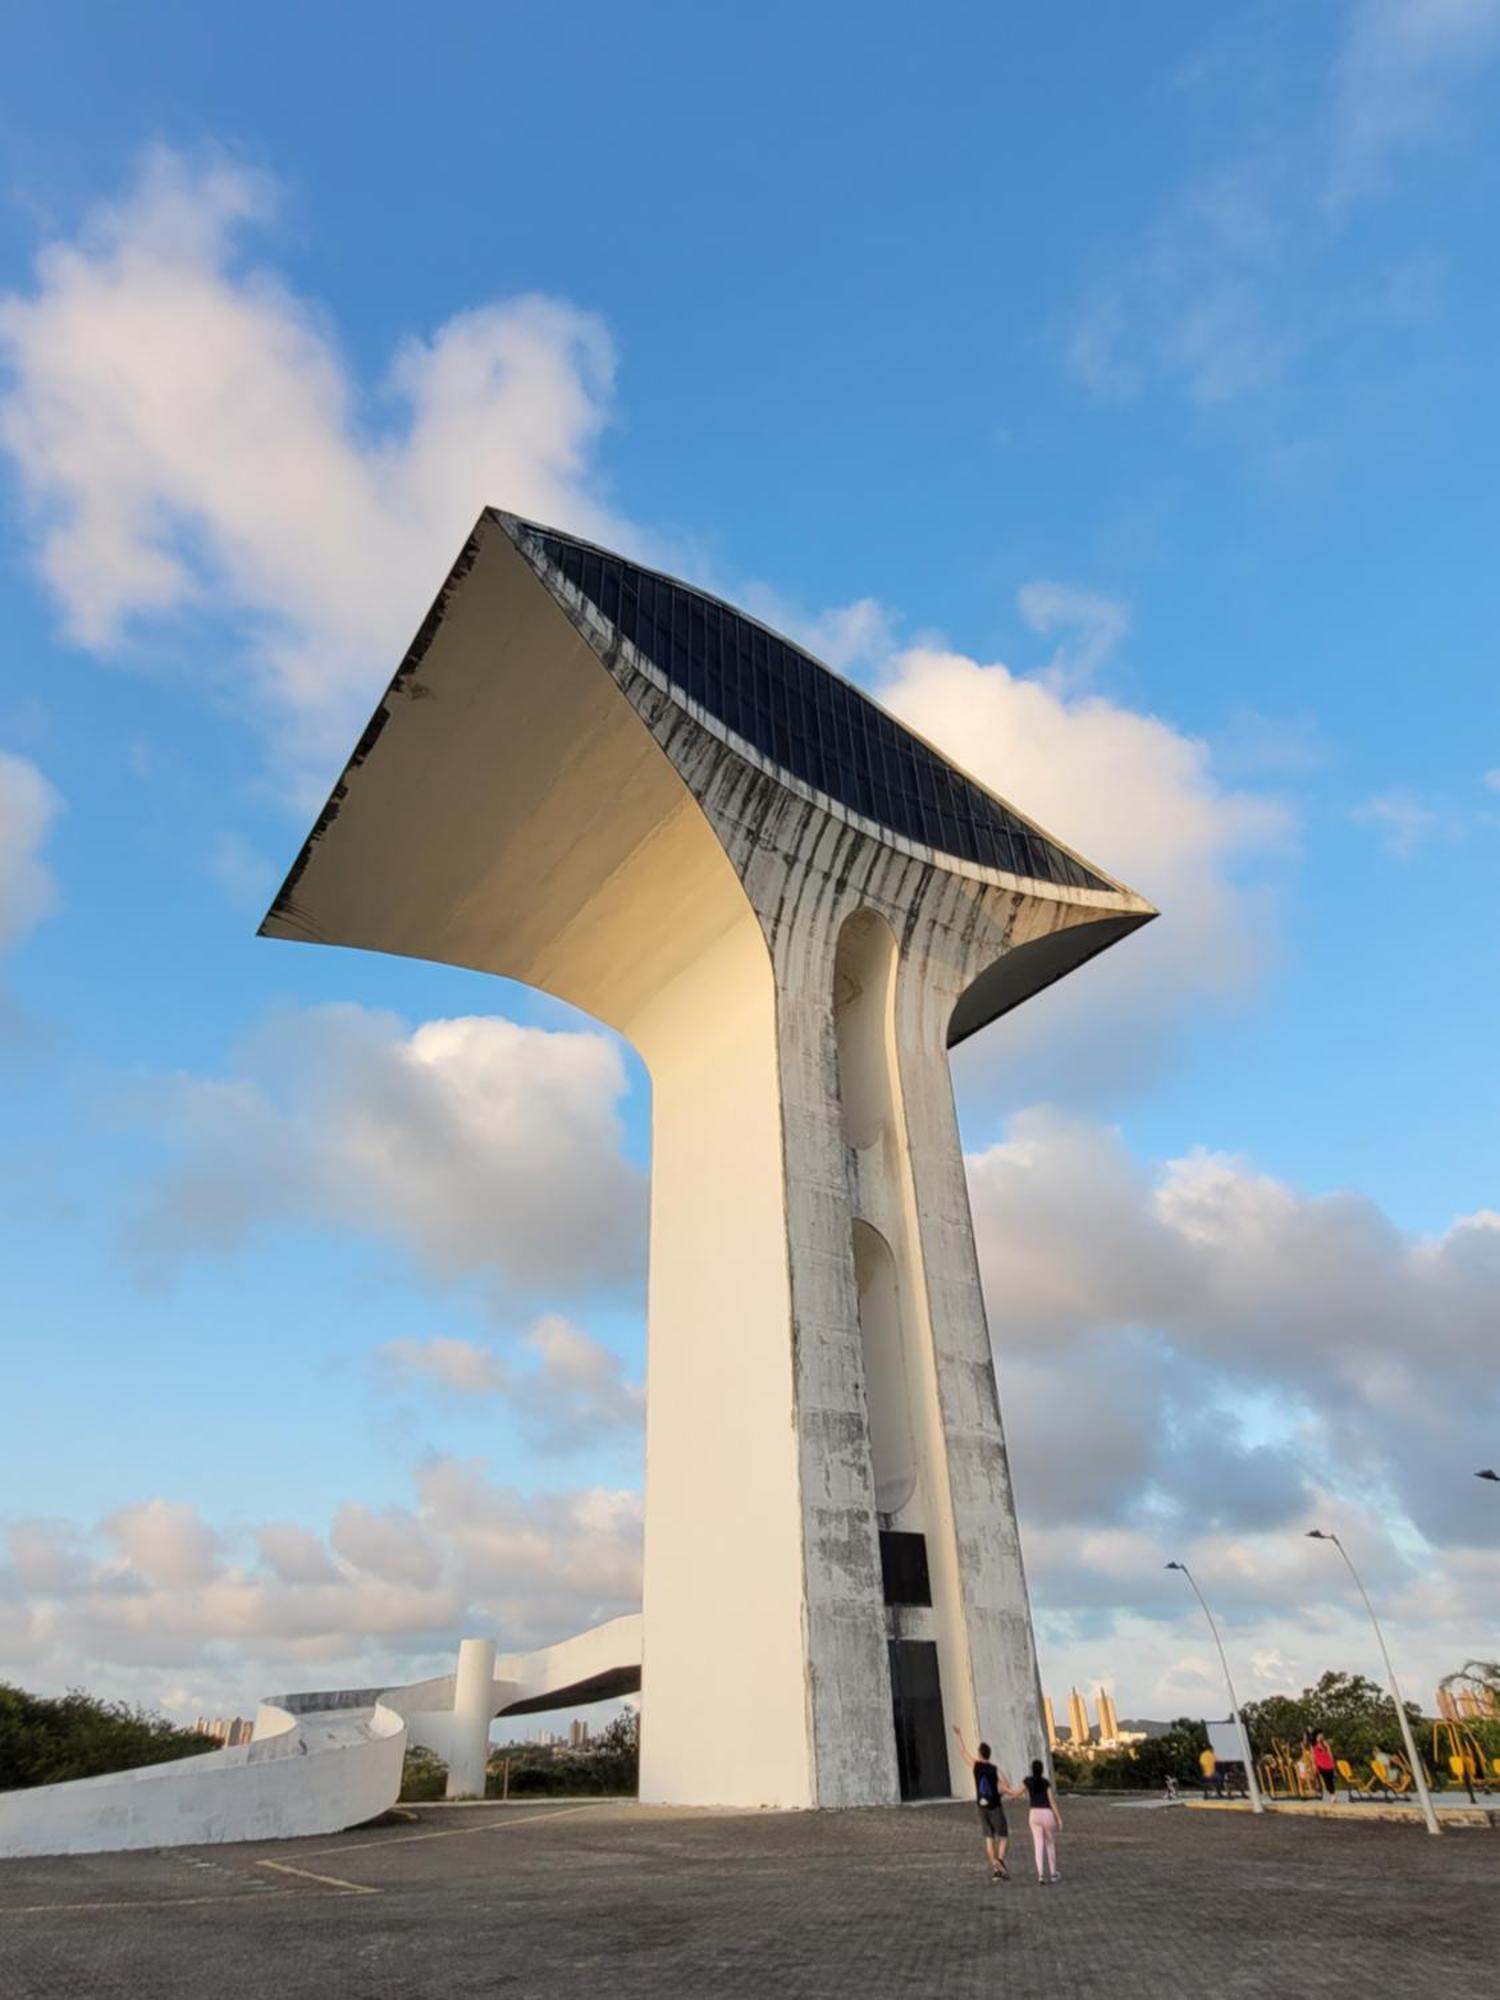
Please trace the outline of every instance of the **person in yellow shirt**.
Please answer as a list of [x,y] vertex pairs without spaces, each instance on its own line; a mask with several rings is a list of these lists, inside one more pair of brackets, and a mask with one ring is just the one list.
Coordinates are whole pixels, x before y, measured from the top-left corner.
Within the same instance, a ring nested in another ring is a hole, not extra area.
[[1223,1781],[1217,1771],[1217,1760],[1213,1748],[1205,1748],[1200,1754],[1198,1759],[1205,1798],[1211,1791],[1223,1795]]

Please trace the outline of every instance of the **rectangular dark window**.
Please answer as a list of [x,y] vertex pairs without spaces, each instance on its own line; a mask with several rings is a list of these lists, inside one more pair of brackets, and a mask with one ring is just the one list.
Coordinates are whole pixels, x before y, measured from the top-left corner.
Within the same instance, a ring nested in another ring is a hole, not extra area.
[[930,1581],[924,1536],[919,1533],[881,1530],[879,1540],[884,1596],[886,1605],[930,1606],[932,1602]]

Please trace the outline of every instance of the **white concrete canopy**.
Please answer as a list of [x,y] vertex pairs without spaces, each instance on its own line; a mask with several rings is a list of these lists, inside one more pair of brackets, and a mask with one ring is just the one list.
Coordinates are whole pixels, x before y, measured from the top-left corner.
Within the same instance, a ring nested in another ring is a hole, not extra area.
[[652,1076],[653,1143],[644,1613],[642,1797],[695,1804],[854,1805],[930,1793],[962,1780],[943,1722],[986,1736],[1012,1767],[1045,1750],[1030,1621],[948,1070],[947,1049],[1146,921],[1152,906],[1042,832],[805,654],[719,601],[565,537],[492,511],[482,516],[263,925],[265,935],[405,954],[507,975],[569,1000],[630,1038]]

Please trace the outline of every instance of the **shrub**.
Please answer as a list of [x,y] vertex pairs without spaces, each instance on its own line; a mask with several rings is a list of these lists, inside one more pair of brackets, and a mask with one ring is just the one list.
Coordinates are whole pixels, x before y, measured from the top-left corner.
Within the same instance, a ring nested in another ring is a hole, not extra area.
[[[486,1786],[487,1797],[500,1797],[505,1790],[511,1795],[634,1796],[638,1789],[639,1763],[639,1717],[635,1711],[626,1711],[614,1719],[588,1750],[557,1756],[535,1745],[515,1745],[491,1755]],[[509,1763],[508,1783],[504,1766]]]
[[185,1730],[142,1708],[98,1700],[77,1689],[57,1698],[42,1697],[0,1682],[0,1792],[113,1773],[213,1751],[220,1746],[196,1732]]
[[[1296,1747],[1310,1730],[1323,1732],[1335,1756],[1367,1770],[1371,1756],[1379,1751],[1405,1753],[1393,1701],[1378,1685],[1361,1675],[1329,1671],[1299,1696],[1274,1696],[1244,1708],[1256,1756],[1265,1756],[1278,1740]],[[1430,1726],[1413,1703],[1405,1704],[1412,1731],[1425,1760],[1430,1760]]]
[[425,1747],[411,1745],[406,1749],[399,1798],[405,1802],[428,1802],[445,1797],[447,1778],[447,1764]]

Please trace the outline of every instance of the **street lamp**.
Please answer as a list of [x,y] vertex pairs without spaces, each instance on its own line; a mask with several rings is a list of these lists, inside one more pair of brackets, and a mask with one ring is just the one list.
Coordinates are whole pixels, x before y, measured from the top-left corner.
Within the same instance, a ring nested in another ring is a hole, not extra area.
[[1257,1779],[1247,1727],[1235,1693],[1226,1656],[1218,1630],[1205,1599],[1186,1565],[1171,1560],[1164,1567],[1184,1575],[1203,1609],[1221,1661],[1231,1704],[1231,1712],[1238,1726],[1244,1759],[1248,1792],[1253,1812],[1262,1812],[1264,1807]]
[[1332,1543],[1339,1551],[1359,1592],[1370,1618],[1385,1665],[1395,1708],[1414,1782],[1429,1833],[1436,1836],[1441,1830],[1426,1782],[1425,1771],[1414,1742],[1394,1669],[1372,1604],[1347,1551],[1336,1534],[1315,1529],[1306,1532],[1309,1538]]
[[1480,1479],[1500,1484],[1500,1473],[1493,1469],[1484,1469],[1477,1472],[1475,1476]]

